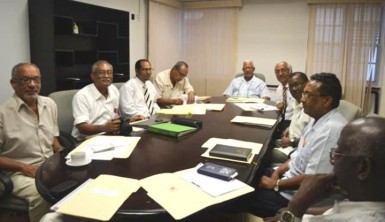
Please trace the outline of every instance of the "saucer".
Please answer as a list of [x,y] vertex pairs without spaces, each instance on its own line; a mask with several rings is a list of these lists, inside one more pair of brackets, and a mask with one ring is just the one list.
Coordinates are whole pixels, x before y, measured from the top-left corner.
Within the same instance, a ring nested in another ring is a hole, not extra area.
[[75,164],[71,162],[71,159],[68,159],[66,162],[67,165],[70,166],[75,167],[84,166],[90,163],[92,160],[91,158],[86,158],[85,162],[81,163]]

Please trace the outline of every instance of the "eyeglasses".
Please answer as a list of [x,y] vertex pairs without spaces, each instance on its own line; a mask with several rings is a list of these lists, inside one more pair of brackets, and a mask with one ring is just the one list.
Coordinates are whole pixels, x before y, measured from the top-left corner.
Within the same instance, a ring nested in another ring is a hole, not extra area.
[[176,69],[180,76],[183,78],[187,76],[187,73],[185,74],[180,71],[181,70]]
[[12,79],[21,85],[26,85],[32,82],[37,83],[35,84],[40,84],[41,82],[41,77],[36,77],[32,78],[14,78]]
[[113,71],[111,70],[96,70],[94,73],[100,76],[104,75],[108,75],[108,76],[113,74]]
[[139,70],[147,72],[150,72],[154,69],[150,68],[142,68]]
[[302,95],[303,98],[318,97],[326,97],[323,95],[315,95],[308,92],[303,92]]
[[361,157],[366,157],[368,156],[353,154],[345,154],[337,152],[336,151],[337,148],[332,148],[330,151],[330,162],[333,166],[335,164],[336,158],[337,156],[350,157],[358,158]]
[[281,73],[286,72],[287,72],[290,70],[287,68],[283,68],[279,69],[275,69],[275,73],[278,73],[283,72]]

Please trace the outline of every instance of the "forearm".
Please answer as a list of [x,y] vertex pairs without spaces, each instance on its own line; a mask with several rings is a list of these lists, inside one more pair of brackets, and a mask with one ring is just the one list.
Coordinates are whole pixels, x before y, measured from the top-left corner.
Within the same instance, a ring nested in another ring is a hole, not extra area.
[[179,105],[183,103],[184,102],[180,99],[176,99],[164,98],[159,98],[158,97],[157,102],[160,106],[171,105],[175,105],[173,104]]
[[6,157],[0,156],[0,169],[10,171],[18,172],[22,172],[25,167],[26,164],[23,163]]
[[288,179],[284,179],[280,181],[279,185],[279,189],[282,190],[293,190],[298,189],[300,185],[304,178],[304,174],[302,174]]
[[81,134],[88,135],[92,135],[104,132],[106,132],[106,128],[105,124],[99,124],[101,125],[85,123],[83,123],[76,125],[76,126]]
[[53,150],[55,153],[58,152],[63,148],[59,141],[57,137],[54,137],[53,143],[52,146]]

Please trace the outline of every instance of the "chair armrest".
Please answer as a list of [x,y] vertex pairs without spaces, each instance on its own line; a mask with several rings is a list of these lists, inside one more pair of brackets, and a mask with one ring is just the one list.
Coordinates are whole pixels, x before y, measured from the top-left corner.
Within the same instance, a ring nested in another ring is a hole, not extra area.
[[0,171],[0,182],[3,184],[4,188],[4,192],[0,194],[0,196],[3,196],[11,194],[13,189],[13,183],[9,176],[6,174],[1,170]]

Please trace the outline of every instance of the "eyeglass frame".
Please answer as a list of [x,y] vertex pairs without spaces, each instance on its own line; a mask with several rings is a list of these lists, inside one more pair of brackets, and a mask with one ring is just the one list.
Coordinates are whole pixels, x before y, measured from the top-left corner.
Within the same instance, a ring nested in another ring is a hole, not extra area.
[[40,84],[41,82],[41,77],[39,76],[40,77],[28,78],[13,78],[11,79],[15,81],[19,84],[24,86],[29,84],[33,81],[36,84]]
[[109,76],[113,75],[113,70],[95,70],[94,74],[95,72],[95,74],[100,76],[105,75]]
[[331,148],[329,152],[329,158],[330,156],[329,162],[333,165],[335,164],[336,156],[351,157],[357,158],[361,158],[363,157],[371,159],[370,158],[370,157],[365,155],[359,154],[360,155],[354,154],[347,154],[336,152],[336,149],[338,148]]

